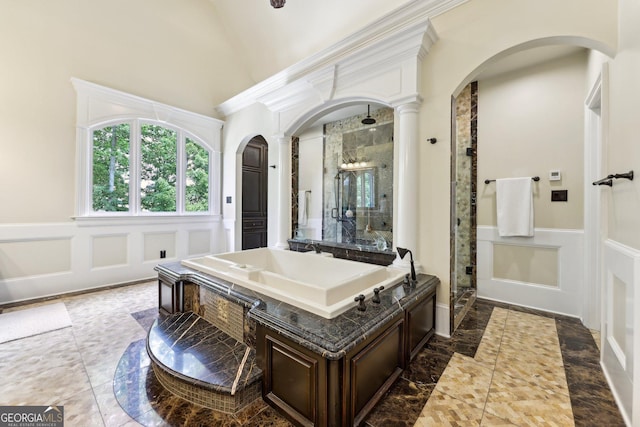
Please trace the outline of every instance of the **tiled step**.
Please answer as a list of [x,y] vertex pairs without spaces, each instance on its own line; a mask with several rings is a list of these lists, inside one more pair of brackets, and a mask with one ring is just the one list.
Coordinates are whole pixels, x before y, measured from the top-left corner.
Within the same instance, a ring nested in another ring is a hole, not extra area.
[[175,314],[158,319],[150,329],[147,342],[147,350],[151,359],[154,372],[159,382],[169,391],[191,402],[226,413],[236,413],[261,396],[261,386],[262,370],[255,365],[255,350],[231,337],[206,321],[195,313],[190,312]]

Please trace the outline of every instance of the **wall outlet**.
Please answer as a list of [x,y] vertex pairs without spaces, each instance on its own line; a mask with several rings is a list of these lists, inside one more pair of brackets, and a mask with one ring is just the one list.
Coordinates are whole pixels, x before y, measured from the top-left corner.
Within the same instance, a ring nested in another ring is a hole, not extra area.
[[166,250],[161,250],[160,253],[160,258],[162,259],[166,258]]

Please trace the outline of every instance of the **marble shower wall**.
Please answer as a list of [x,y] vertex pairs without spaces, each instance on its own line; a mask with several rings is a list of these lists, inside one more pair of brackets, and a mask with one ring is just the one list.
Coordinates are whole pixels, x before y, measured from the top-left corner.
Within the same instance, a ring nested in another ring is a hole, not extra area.
[[[370,113],[377,122],[373,125],[364,125],[360,122],[367,114],[359,115],[326,124],[324,128],[324,153],[323,200],[323,240],[345,243],[360,243],[372,241],[377,237],[383,237],[387,242],[388,247],[392,247],[393,197],[393,127],[394,111],[390,108],[381,108]],[[355,194],[347,201],[342,186],[346,173],[339,174],[341,163],[349,163],[350,160],[365,161],[368,167],[373,167],[376,178],[376,197],[375,206],[370,209],[358,208],[349,204],[355,204]],[[346,221],[338,221],[332,216],[343,216],[349,207],[355,214]],[[371,231],[367,231],[367,224],[370,224]]]
[[[476,192],[477,156],[477,82],[471,82],[456,98],[456,215],[458,222],[456,236],[456,275],[458,288],[475,286],[476,218],[476,205],[472,201]],[[473,266],[473,274],[466,274],[466,266]],[[467,149],[472,150],[468,154]]]

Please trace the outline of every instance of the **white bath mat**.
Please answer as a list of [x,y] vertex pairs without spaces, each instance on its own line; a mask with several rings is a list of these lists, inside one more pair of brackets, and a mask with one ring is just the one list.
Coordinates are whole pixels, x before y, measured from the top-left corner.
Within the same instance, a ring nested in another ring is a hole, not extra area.
[[6,342],[39,334],[71,326],[71,321],[64,303],[54,303],[27,309],[14,311],[0,314],[0,343]]

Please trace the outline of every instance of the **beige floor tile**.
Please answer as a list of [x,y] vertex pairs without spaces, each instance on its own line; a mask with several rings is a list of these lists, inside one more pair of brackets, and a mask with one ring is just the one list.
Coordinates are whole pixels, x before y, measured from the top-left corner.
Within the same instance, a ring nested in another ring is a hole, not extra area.
[[113,389],[113,384],[110,382],[94,387],[94,392],[95,396],[103,422],[106,427],[117,427],[132,422],[137,424],[120,406],[115,397]]
[[79,393],[66,399],[61,403],[64,407],[64,422],[65,426],[76,426],[99,427],[104,426],[103,420],[94,396],[92,391]]
[[492,370],[471,358],[466,356],[455,353],[452,357],[436,385],[435,390],[461,400],[470,405],[482,408],[485,404],[491,381],[492,374]]
[[516,426],[516,425],[508,421],[493,415],[485,411],[482,419],[480,425],[483,427],[496,427],[503,426],[505,427]]
[[573,426],[573,414],[570,400],[568,395],[553,392],[521,383],[516,380],[495,374],[484,413],[489,413],[519,426]]
[[502,340],[506,319],[508,314],[508,310],[498,308],[494,308],[490,319],[488,323],[474,358],[478,362],[493,366],[495,364]]
[[71,396],[84,392],[90,392],[91,387],[71,329],[67,328],[6,343],[0,345],[0,404],[7,405],[32,405],[55,404]]
[[470,405],[464,401],[454,398],[449,395],[434,390],[413,427],[439,426],[480,426],[483,410],[480,408]]
[[525,313],[510,311],[505,324],[505,333],[514,333],[524,335],[532,335],[536,337],[544,336],[545,337],[557,337],[557,332],[554,319],[546,318]]
[[546,348],[536,345],[532,345],[527,343],[503,342],[500,348],[499,352],[502,359],[517,360],[522,364],[527,364],[531,362],[556,367],[563,368],[564,365],[560,348],[558,345]]
[[568,390],[564,368],[561,366],[554,366],[546,364],[544,360],[535,360],[531,359],[526,362],[522,362],[522,359],[517,356],[512,356],[506,355],[501,352],[498,357],[495,369],[496,372],[502,373],[514,378],[518,378],[526,381],[533,386],[540,387],[551,390],[556,393],[563,393],[567,394]]
[[595,342],[598,349],[601,350],[601,335],[600,331],[594,330],[590,330],[590,332],[593,337]]

